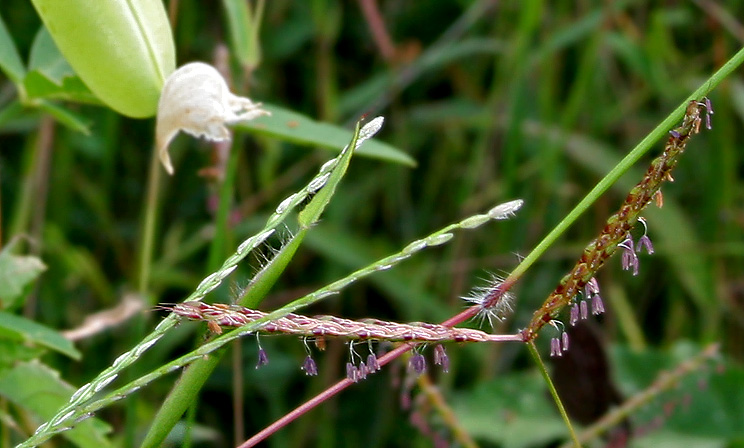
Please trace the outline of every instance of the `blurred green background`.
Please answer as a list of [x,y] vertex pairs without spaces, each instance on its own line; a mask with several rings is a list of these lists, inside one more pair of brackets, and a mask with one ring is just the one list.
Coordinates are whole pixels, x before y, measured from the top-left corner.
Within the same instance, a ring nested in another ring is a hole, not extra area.
[[[240,64],[222,2],[167,1],[174,22],[178,65],[197,60],[229,65],[235,91],[348,129],[364,114],[385,116],[385,126],[377,138],[412,156],[416,167],[357,156],[329,208],[262,308],[272,310],[447,224],[517,197],[526,201],[516,218],[458,235],[448,246],[422,254],[304,312],[408,321],[440,322],[463,309],[461,298],[491,274],[506,275],[631,148],[744,43],[744,4],[699,0],[689,2],[393,1],[267,1],[260,37],[260,58],[254,70]],[[741,157],[744,84],[739,72],[712,92],[713,129],[693,138],[670,183],[664,187],[664,207],[646,212],[656,255],[641,257],[641,274],[631,277],[613,258],[598,276],[608,311],[597,328],[609,353],[616,386],[625,398],[647,387],[661,369],[671,369],[710,342],[721,341],[724,359],[698,371],[630,417],[638,446],[743,446],[744,376],[739,363],[744,355],[744,164]],[[16,250],[40,256],[48,270],[9,310],[60,331],[80,326],[87,315],[118,305],[137,288],[137,258],[155,120],[130,120],[99,106],[58,102],[90,127],[90,135],[73,131],[34,108],[16,109],[17,91],[0,75],[0,192],[2,244],[23,235]],[[144,307],[182,300],[207,274],[209,248],[215,232],[228,232],[223,258],[261,223],[282,199],[303,186],[333,153],[239,130],[235,137],[239,157],[230,227],[215,227],[216,183],[205,171],[215,154],[208,143],[181,136],[172,145],[177,175],[164,180],[150,284]],[[483,446],[551,446],[566,433],[523,346],[449,346],[452,370],[445,376],[432,369],[432,377],[467,432]],[[299,368],[306,348],[293,337],[262,338],[271,363],[255,371],[256,343],[244,340],[208,381],[195,410],[193,441],[198,446],[233,446],[235,395],[245,400],[237,429],[248,437],[338,379],[349,354],[341,343],[330,343],[327,352],[316,357],[321,375],[308,379]],[[438,437],[451,442],[452,433],[414,388],[414,411],[401,408],[401,365],[360,383],[272,437],[268,446],[431,446]],[[527,321],[646,170],[642,163],[628,173],[515,286],[515,313],[495,331],[514,332]],[[153,327],[162,315],[147,311],[76,343],[83,359],[75,361],[50,352],[40,358],[76,387],[90,380]],[[135,446],[176,377],[172,375],[97,416],[113,426],[116,445]],[[2,0],[0,13],[23,58],[29,55],[41,21],[26,0]],[[200,325],[184,324],[130,369],[133,379],[203,341]],[[217,290],[208,300],[227,302],[262,263],[255,258],[237,269],[234,285]],[[3,414],[34,429],[33,418],[6,401],[0,401]],[[9,446],[24,438],[9,425],[0,443]],[[409,417],[422,414],[429,431],[417,429]],[[375,4],[380,21],[362,11]],[[182,443],[180,432],[172,434],[174,447]],[[646,161],[663,150],[661,141]]]

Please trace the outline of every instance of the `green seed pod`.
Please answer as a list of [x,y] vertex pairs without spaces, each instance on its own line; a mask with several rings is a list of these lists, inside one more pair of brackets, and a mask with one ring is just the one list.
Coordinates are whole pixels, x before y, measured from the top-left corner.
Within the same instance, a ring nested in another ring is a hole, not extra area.
[[144,118],[155,115],[161,90],[165,80],[175,68],[175,48],[170,27],[162,0],[31,0],[61,52],[86,85],[106,104],[121,114],[136,118]]

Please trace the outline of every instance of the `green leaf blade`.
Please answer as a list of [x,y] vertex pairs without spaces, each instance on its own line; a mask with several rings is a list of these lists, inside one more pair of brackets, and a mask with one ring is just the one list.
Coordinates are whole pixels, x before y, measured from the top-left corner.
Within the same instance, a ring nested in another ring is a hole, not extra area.
[[75,360],[80,360],[82,356],[72,343],[55,330],[28,319],[9,313],[0,311],[0,332],[6,336],[12,336],[20,340],[42,346],[63,354]]
[[[258,118],[254,120],[236,125],[236,129],[242,130],[273,137],[289,142],[305,145],[313,145],[328,149],[341,150],[352,137],[352,132],[335,125],[315,121],[306,116],[272,104],[264,104],[263,108],[271,112],[271,116]],[[413,167],[417,166],[415,160],[397,148],[379,141],[370,141],[357,151],[359,155]]]
[[[0,376],[0,395],[6,398],[17,406],[27,410],[45,420],[52,418],[56,410],[65,405],[72,394],[73,388],[59,377],[59,373],[38,362],[20,363],[12,369]],[[104,435],[110,431],[110,427],[98,419],[89,419],[75,424],[74,428],[63,433],[63,436],[81,448],[107,448],[113,446]]]
[[7,308],[13,305],[20,297],[23,293],[24,289],[40,275],[47,268],[44,264],[38,257],[15,255],[10,252],[10,245],[7,249],[0,251],[0,304],[3,308]]
[[25,74],[25,68],[14,42],[1,16],[0,17],[0,68],[12,82],[19,86]]

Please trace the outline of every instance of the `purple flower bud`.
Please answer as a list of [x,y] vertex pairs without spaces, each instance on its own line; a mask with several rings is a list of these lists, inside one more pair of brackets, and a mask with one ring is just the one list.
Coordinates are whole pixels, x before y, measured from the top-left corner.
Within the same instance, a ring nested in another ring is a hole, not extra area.
[[263,366],[267,364],[268,364],[269,360],[267,354],[263,348],[259,347],[258,356],[258,360],[255,368],[258,369]]
[[704,105],[706,109],[706,128],[710,130],[711,128],[712,130],[711,120],[710,116],[714,114],[713,108],[712,107],[712,103],[709,98],[705,97],[704,100]]
[[650,239],[647,235],[643,235],[639,240],[636,246],[636,252],[639,253],[641,252],[641,249],[645,249],[648,254],[650,255],[654,253],[654,249],[652,243]]
[[603,302],[599,294],[595,294],[592,298],[591,301],[592,309],[592,313],[593,315],[597,315],[601,314],[605,312],[605,308],[604,307]]
[[315,362],[309,354],[304,360],[302,368],[308,376],[316,376],[318,373],[317,366]]
[[368,368],[364,362],[361,362],[357,369],[358,374],[358,378],[362,380],[366,379],[368,373],[370,373]]
[[434,349],[434,365],[440,365],[443,372],[448,372],[450,363],[449,359],[444,347],[441,345],[437,345]]
[[409,360],[409,368],[418,374],[423,374],[426,370],[426,361],[423,355],[419,353],[414,353]]
[[571,306],[570,311],[570,319],[569,321],[571,326],[575,326],[579,319],[579,305],[575,303]]
[[569,347],[569,337],[568,333],[564,331],[561,336],[562,351],[567,351]]
[[357,382],[359,378],[357,368],[351,362],[347,362],[346,367],[346,373],[347,379],[348,379],[354,382]]
[[598,282],[595,277],[592,277],[587,283],[585,287],[585,293],[587,297],[589,297],[593,294],[599,293],[600,291],[599,285]]
[[562,357],[561,343],[560,339],[556,338],[552,338],[550,344],[551,345],[550,354],[551,357]]
[[622,256],[621,262],[623,270],[629,270],[632,268],[634,276],[638,274],[639,262],[636,254],[631,250],[624,250]]
[[581,320],[586,320],[588,317],[588,306],[587,301],[583,300],[585,301],[581,301],[579,305],[580,313]]
[[367,358],[367,360],[366,364],[370,373],[375,372],[380,370],[381,368],[376,357],[373,353],[370,353]]
[[679,139],[681,136],[681,135],[678,131],[674,130],[670,130],[669,133],[671,135],[675,138]]

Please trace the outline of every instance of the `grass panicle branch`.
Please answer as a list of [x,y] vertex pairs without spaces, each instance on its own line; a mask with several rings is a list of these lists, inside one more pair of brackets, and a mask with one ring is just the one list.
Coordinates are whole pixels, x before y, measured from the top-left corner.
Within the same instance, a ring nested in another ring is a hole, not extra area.
[[[339,156],[323,165],[318,176],[308,186],[308,191],[306,195],[301,192],[289,196],[276,207],[275,215],[284,215],[300,198],[313,196],[299,213],[297,219],[300,227],[283,246],[268,259],[262,269],[255,275],[247,289],[248,294],[238,298],[241,305],[257,306],[265,297],[288,265],[310,229],[318,220],[335,192],[349,165],[353,155],[364,142],[376,134],[381,129],[384,119],[377,116],[362,127],[361,121],[356,123],[351,140],[342,150]],[[212,357],[198,360],[188,367],[177,384],[173,387],[155,416],[142,444],[143,448],[160,446],[192,402],[196,399],[206,380],[217,366],[222,357],[222,353],[215,353]]]
[[[473,329],[448,327],[441,325],[426,323],[397,323],[375,319],[353,320],[332,316],[319,316],[311,317],[290,313],[280,318],[271,320],[260,327],[257,332],[271,334],[287,334],[319,339],[327,337],[334,337],[352,340],[366,340],[396,342],[419,342],[423,343],[446,342],[500,342],[520,340],[513,335],[496,335]],[[186,302],[170,306],[166,305],[160,306],[188,319],[207,322],[215,333],[221,333],[221,327],[239,327],[267,316],[267,313],[236,305],[210,304],[199,302]]]
[[610,217],[598,237],[589,243],[584,250],[581,257],[571,271],[562,278],[559,284],[535,313],[527,327],[521,331],[525,341],[530,341],[536,338],[539,331],[544,325],[555,319],[563,308],[573,302],[603,265],[616,251],[619,245],[626,241],[631,230],[639,218],[641,213],[655,197],[660,205],[661,186],[664,181],[672,181],[672,172],[692,135],[699,133],[704,114],[706,122],[706,128],[710,128],[710,116],[713,112],[711,104],[707,97],[700,100],[692,100],[688,104],[682,124],[671,132],[662,154],[652,161],[643,178],[630,192],[618,211]]
[[[304,297],[205,343],[194,350],[172,361],[133,381],[110,392],[100,399],[84,403],[55,420],[33,438],[26,441],[18,448],[34,446],[43,435],[44,441],[53,435],[69,429],[69,425],[60,425],[64,422],[68,423],[77,419],[90,416],[94,413],[122,399],[153,381],[192,363],[203,359],[238,338],[255,333],[264,325],[281,318],[292,312],[336,294],[342,289],[355,282],[364,278],[373,273],[388,269],[424,249],[444,244],[452,238],[454,229],[473,229],[490,220],[502,220],[511,217],[522,205],[522,200],[515,200],[492,208],[488,213],[471,217],[450,225],[410,244],[400,251],[363,268]],[[408,343],[387,353],[379,358],[379,365],[383,366],[414,346]],[[338,391],[353,383],[352,379],[341,380]],[[287,414],[288,422],[300,416],[302,412]],[[177,316],[171,315],[161,322],[178,322]],[[510,340],[517,341],[522,340],[520,335],[512,335]],[[112,379],[101,386],[99,391],[113,380]],[[321,401],[309,406],[307,410],[320,403]]]
[[[302,189],[286,198],[269,217],[263,228],[258,232],[241,243],[234,254],[227,258],[218,270],[204,278],[185,301],[199,301],[222,284],[223,280],[233,272],[244,258],[267,240],[284,221],[290,216],[291,212],[310,197],[323,190],[342,159],[349,156],[349,148],[356,149],[367,139],[372,137],[382,126],[382,118],[378,117],[368,123],[361,132],[358,126],[351,144],[346,146],[338,156],[323,165],[316,176]],[[30,438],[18,445],[18,448],[35,446],[70,428],[72,422],[90,412],[82,410],[92,406],[83,406],[95,395],[118,377],[119,373],[134,362],[146,351],[158,342],[178,321],[174,316],[170,316],[158,324],[155,329],[131,349],[118,357],[113,364],[98,375],[93,380],[79,388],[71,397],[67,405],[62,408],[47,422],[41,425]]]

